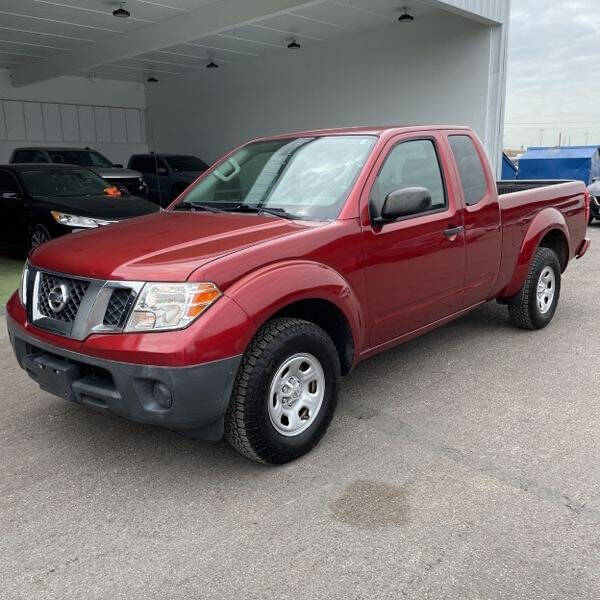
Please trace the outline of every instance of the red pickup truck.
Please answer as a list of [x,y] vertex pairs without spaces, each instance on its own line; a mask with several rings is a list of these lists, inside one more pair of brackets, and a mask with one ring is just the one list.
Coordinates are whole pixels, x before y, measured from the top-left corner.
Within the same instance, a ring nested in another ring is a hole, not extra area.
[[584,256],[590,242],[585,237],[590,204],[584,184],[577,182],[495,182],[480,141],[470,129],[457,127],[404,127],[315,131],[256,140],[232,151],[197,180],[166,211],[48,242],[30,254],[19,291],[7,303],[9,336],[19,363],[44,390],[72,401],[113,412],[136,421],[166,426],[203,439],[226,439],[245,456],[261,462],[282,463],[295,459],[315,446],[329,425],[337,402],[339,382],[359,361],[446,323],[493,299],[507,305],[512,322],[526,329],[542,329],[552,320],[559,299],[561,275],[572,258]]

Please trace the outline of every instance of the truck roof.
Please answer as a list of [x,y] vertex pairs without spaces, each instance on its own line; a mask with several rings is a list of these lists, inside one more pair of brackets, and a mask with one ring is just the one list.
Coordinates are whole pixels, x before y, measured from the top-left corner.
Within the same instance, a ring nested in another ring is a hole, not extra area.
[[396,125],[392,126],[370,126],[350,127],[323,129],[300,131],[292,132],[270,136],[260,137],[253,141],[263,140],[280,139],[290,137],[316,137],[336,135],[362,135],[391,136],[401,133],[405,133],[421,131],[459,130],[469,131],[471,128],[466,126],[442,125],[407,125],[405,126]]

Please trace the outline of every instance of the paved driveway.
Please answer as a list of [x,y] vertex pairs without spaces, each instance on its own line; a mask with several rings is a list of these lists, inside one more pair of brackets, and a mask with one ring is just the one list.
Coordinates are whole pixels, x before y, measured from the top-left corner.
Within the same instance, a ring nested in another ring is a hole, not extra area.
[[593,246],[584,260],[574,263],[565,276],[561,303],[554,323],[544,331],[530,334],[510,327],[504,308],[491,303],[462,320],[362,364],[344,383],[339,411],[324,442],[306,458],[281,468],[258,466],[238,456],[224,444],[194,442],[162,429],[130,423],[58,400],[38,390],[15,365],[4,329],[0,334],[0,597],[4,599],[251,599],[441,599],[595,599],[600,597],[600,409],[596,366],[600,364],[600,227],[590,228]]

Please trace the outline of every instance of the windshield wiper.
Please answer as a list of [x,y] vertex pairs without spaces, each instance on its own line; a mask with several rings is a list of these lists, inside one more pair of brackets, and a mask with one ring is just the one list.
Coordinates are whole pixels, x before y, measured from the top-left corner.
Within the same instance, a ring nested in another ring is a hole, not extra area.
[[259,213],[264,213],[289,219],[299,219],[300,217],[289,212],[282,208],[276,207],[269,207],[241,204],[240,204],[233,207],[225,209],[229,212],[243,212],[261,214]]
[[225,210],[201,203],[188,202],[184,201],[174,207],[173,206],[173,210],[186,209],[190,208],[202,210],[208,212],[217,213],[226,212]]

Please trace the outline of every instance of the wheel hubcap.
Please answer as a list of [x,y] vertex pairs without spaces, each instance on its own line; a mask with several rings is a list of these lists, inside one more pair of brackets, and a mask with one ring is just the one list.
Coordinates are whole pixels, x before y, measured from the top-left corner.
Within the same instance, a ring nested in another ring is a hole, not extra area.
[[538,309],[541,314],[547,313],[551,307],[554,299],[556,288],[556,277],[554,271],[551,267],[545,267],[540,275],[537,286],[537,303]]
[[276,371],[271,383],[269,397],[269,416],[272,424],[279,433],[285,436],[290,437],[299,435],[311,426],[315,420],[322,406],[325,390],[325,377],[323,369],[318,359],[313,355],[306,353],[298,353],[285,360]]

